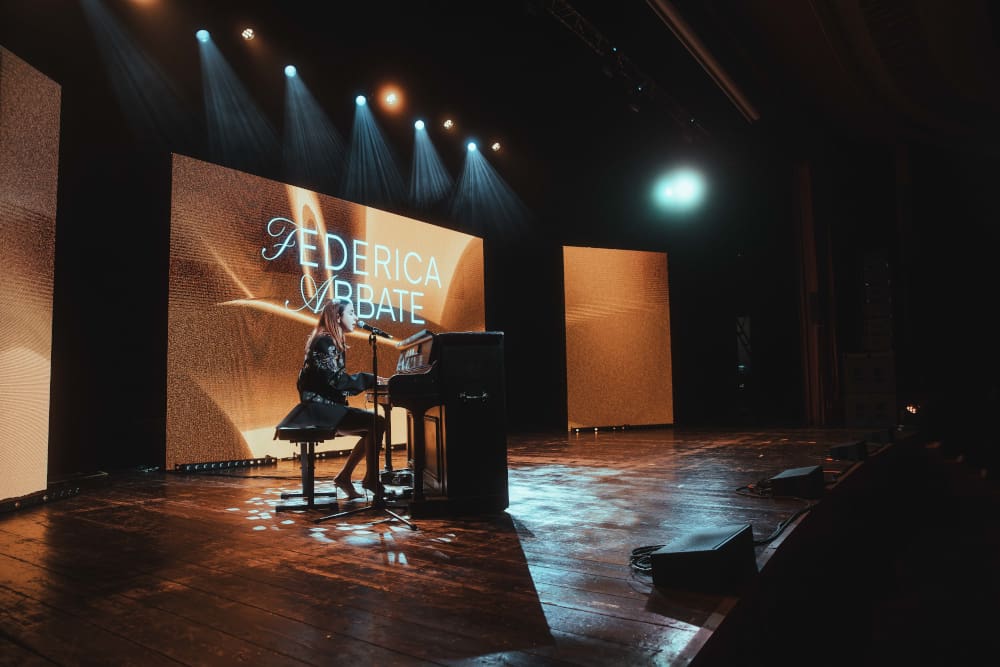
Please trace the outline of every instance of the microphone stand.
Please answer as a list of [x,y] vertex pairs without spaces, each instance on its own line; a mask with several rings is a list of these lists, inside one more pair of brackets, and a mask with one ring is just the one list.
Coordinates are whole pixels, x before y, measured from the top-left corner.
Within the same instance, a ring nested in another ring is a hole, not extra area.
[[[372,375],[375,383],[372,389],[373,403],[373,412],[371,429],[367,437],[371,438],[374,444],[366,449],[366,471],[369,476],[374,476],[378,483],[373,493],[372,502],[367,506],[337,513],[317,518],[312,521],[318,523],[331,519],[338,518],[372,510],[389,515],[388,517],[372,523],[376,523],[397,520],[405,524],[412,530],[418,529],[415,524],[389,509],[385,500],[384,486],[381,481],[381,476],[375,473],[378,469],[378,456],[382,438],[376,439],[377,429],[378,395],[378,376],[377,339],[376,333],[370,331],[369,342],[372,352]],[[386,443],[387,447],[391,447],[391,443]]]

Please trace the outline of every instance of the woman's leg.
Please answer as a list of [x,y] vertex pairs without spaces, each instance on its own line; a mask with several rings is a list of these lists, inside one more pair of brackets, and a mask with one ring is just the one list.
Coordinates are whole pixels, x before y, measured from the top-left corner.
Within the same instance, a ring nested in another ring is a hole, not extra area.
[[362,435],[352,450],[340,473],[336,476],[335,481],[338,485],[342,483],[349,484],[355,468],[362,459],[366,459],[366,471],[363,483],[364,487],[373,490],[377,489],[378,477],[378,455],[385,426],[385,418],[380,414],[375,418],[377,432],[372,436],[372,412],[352,408],[337,427],[338,434]]
[[364,440],[359,440],[349,455],[347,460],[339,473],[334,479],[334,484],[339,488],[345,492],[349,499],[360,498],[363,494],[357,492],[352,483],[352,475],[355,468],[360,461],[365,455]]
[[350,482],[354,470],[360,461],[365,458],[366,450],[365,444],[366,444],[365,438],[361,438],[356,444],[350,453],[345,463],[340,472],[334,480],[339,481]]

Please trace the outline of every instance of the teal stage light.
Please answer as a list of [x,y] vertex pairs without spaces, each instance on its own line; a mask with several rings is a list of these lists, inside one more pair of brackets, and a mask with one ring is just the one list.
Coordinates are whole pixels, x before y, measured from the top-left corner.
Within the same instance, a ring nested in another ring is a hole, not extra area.
[[201,29],[196,32],[196,38],[201,42],[207,42],[210,37],[209,31]]
[[664,209],[676,211],[690,210],[698,207],[704,198],[706,187],[705,181],[701,174],[691,169],[678,169],[667,174],[659,179],[654,186],[653,199],[658,206]]
[[430,135],[425,129],[426,125],[423,120],[417,120],[414,124],[414,148],[412,161],[409,193],[410,201],[418,206],[428,206],[445,198],[451,189],[453,181],[442,163],[433,145]]
[[473,152],[477,151],[477,144],[474,142],[469,142],[467,146],[467,148],[469,152]]
[[343,190],[347,199],[361,204],[383,207],[400,203],[405,199],[406,190],[392,151],[386,142],[365,96],[359,95],[356,99],[357,104],[354,116],[347,163],[346,181]]
[[284,68],[284,72],[287,77],[291,78],[297,76],[297,71],[296,67],[292,65],[289,65]]

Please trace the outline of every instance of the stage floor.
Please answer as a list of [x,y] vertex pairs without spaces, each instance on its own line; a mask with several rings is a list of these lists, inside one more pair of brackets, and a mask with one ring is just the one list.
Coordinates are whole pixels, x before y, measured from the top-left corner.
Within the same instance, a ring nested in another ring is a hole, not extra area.
[[[823,578],[832,583],[829,558],[847,552],[829,541],[861,539],[838,524],[838,517],[864,513],[892,451],[908,445],[906,440],[880,447],[863,463],[828,460],[829,447],[867,437],[871,432],[852,430],[727,431],[669,428],[509,437],[509,509],[498,516],[418,519],[416,532],[397,522],[372,523],[385,515],[373,512],[316,524],[311,520],[328,512],[275,512],[281,492],[299,489],[297,461],[219,475],[152,472],[114,475],[107,487],[84,489],[79,495],[0,518],[0,664],[368,665],[456,664],[687,665],[740,653],[748,643],[771,641],[757,634],[770,607],[796,599],[795,589]],[[776,538],[754,548],[760,574],[741,594],[655,588],[649,576],[632,570],[628,560],[634,548],[665,544],[695,530],[750,523],[755,539]],[[758,497],[738,490],[789,469],[816,465],[824,467],[827,485],[821,500]],[[317,491],[327,490],[343,459],[335,457],[317,461]],[[802,559],[809,559],[811,574],[802,579]],[[340,503],[343,508],[363,506],[364,500]],[[773,535],[809,505],[813,508]]]

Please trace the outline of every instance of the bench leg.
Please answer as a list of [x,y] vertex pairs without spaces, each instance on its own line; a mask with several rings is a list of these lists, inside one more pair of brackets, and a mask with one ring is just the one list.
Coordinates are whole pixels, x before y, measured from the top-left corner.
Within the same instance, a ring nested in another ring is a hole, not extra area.
[[[315,450],[316,442],[300,442],[301,493],[281,493],[281,499],[302,498],[306,500],[306,504],[280,504],[275,507],[275,511],[285,511],[315,509],[326,509],[337,505],[336,498],[336,491],[316,493],[314,489],[315,477]],[[315,503],[316,496],[333,497],[332,502]]]

